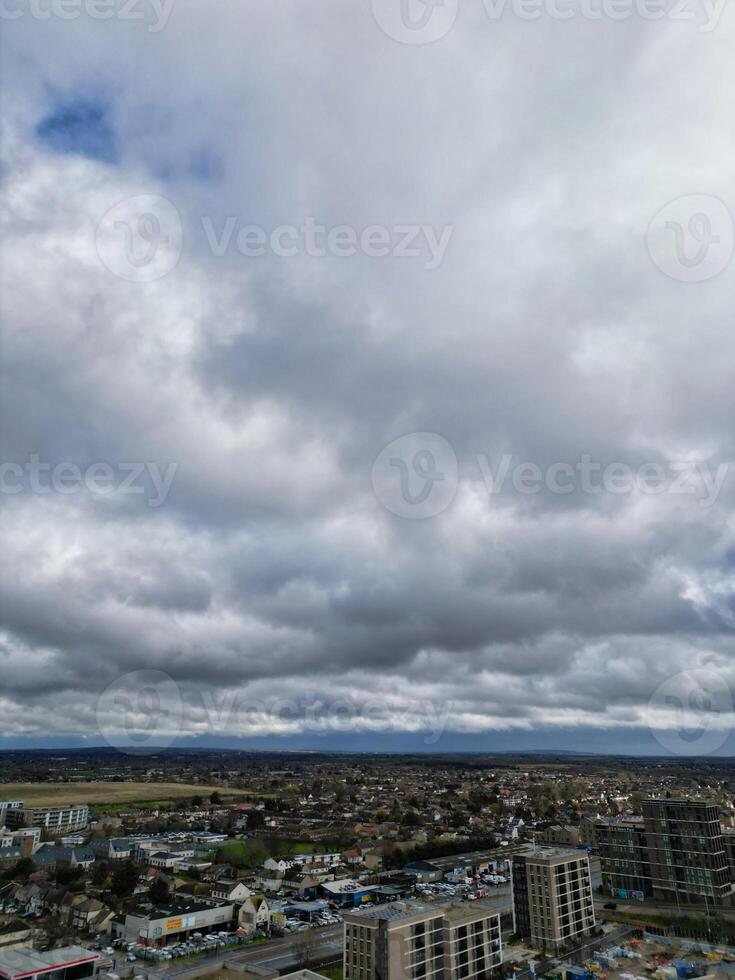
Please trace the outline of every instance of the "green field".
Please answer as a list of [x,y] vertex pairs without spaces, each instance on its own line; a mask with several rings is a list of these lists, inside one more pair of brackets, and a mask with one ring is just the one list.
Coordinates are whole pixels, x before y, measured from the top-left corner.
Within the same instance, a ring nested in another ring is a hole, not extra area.
[[19,799],[32,806],[37,806],[78,803],[119,805],[129,803],[164,803],[199,796],[206,800],[215,789],[223,799],[253,795],[250,791],[209,786],[174,783],[109,782],[75,782],[71,783],[0,783],[0,801]]
[[318,973],[330,980],[343,980],[343,967],[341,963],[324,966],[319,966],[314,968],[314,972]]

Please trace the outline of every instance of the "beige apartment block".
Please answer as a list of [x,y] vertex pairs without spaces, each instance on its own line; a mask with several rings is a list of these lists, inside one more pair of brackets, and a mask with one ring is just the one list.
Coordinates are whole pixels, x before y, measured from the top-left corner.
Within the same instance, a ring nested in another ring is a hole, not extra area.
[[513,854],[513,891],[517,934],[529,939],[533,945],[547,951],[555,951],[576,945],[592,932],[595,926],[593,896],[588,855],[582,851],[540,847]]
[[499,912],[478,903],[471,905],[430,906],[412,902],[388,904],[345,914],[344,980],[431,980],[481,980],[491,975],[491,971],[501,964],[502,956]]

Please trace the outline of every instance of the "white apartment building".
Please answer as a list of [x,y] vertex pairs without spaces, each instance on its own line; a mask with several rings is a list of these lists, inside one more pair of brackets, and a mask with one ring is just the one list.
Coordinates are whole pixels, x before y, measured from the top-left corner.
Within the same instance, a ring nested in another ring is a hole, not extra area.
[[0,848],[21,846],[24,841],[30,840],[30,852],[33,853],[39,848],[41,841],[41,829],[36,827],[21,828],[16,830],[10,830],[9,828],[0,826]]
[[18,829],[24,827],[39,827],[51,835],[58,836],[86,828],[89,821],[89,807],[85,804],[75,805],[43,806],[31,807],[14,805],[6,809],[4,815],[5,823],[12,829]]

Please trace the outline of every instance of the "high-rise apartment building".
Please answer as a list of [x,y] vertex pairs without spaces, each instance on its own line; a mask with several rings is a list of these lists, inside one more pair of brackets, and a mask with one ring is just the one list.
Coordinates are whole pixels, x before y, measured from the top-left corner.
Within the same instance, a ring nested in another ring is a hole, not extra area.
[[514,854],[512,861],[513,895],[517,934],[530,939],[531,943],[545,950],[554,951],[577,943],[594,929],[595,921],[589,858],[584,851],[538,847]]
[[679,904],[730,905],[735,902],[735,894],[728,850],[720,823],[719,805],[709,801],[652,799],[643,801],[642,808],[653,896],[661,900]]
[[610,895],[624,899],[631,898],[641,901],[652,894],[652,881],[644,823],[641,817],[630,818],[614,817],[597,820],[595,824],[596,845],[600,856],[602,871],[603,887]]
[[484,980],[502,963],[500,912],[479,902],[471,905],[442,907],[407,902],[389,904],[345,914],[344,980],[431,980]]

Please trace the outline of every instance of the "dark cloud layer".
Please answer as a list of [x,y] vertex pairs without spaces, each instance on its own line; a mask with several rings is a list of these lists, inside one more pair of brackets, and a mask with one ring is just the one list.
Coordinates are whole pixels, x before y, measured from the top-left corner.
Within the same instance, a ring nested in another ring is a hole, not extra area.
[[[100,737],[97,697],[121,676],[147,668],[172,677],[186,706],[180,733],[187,737],[311,737],[303,707],[315,690],[326,704],[377,702],[352,720],[358,741],[443,727],[447,749],[483,733],[599,731],[669,730],[676,721],[660,691],[680,671],[727,692],[735,679],[734,470],[709,497],[698,470],[695,493],[598,492],[522,492],[509,477],[496,494],[485,483],[506,455],[541,469],[584,459],[633,468],[696,461],[712,479],[734,459],[735,359],[732,307],[734,266],[699,284],[665,276],[646,252],[646,228],[668,201],[704,193],[735,209],[731,9],[708,34],[689,21],[488,20],[479,3],[463,6],[449,35],[425,48],[399,44],[379,30],[368,5],[224,4],[214,15],[192,0],[176,0],[164,29],[150,32],[148,22],[18,18],[5,31],[3,462],[113,468],[117,491],[4,492],[0,696],[6,737]],[[449,245],[435,270],[416,257],[242,255],[233,242],[244,225],[301,227],[310,217],[322,225],[451,227]],[[121,200],[165,196],[182,217],[184,247],[175,268],[151,282],[127,281],[107,269],[98,252],[100,219]],[[400,517],[373,491],[373,463],[386,445],[408,433],[440,433],[457,458],[458,486],[447,508],[423,521]],[[232,696],[265,706],[257,718],[211,705]],[[236,231],[224,255],[213,254],[206,228],[220,234],[230,219]],[[121,492],[121,466],[144,466],[139,493]],[[296,718],[272,710],[277,697],[299,706]],[[158,480],[171,465],[171,484],[152,507]]]

